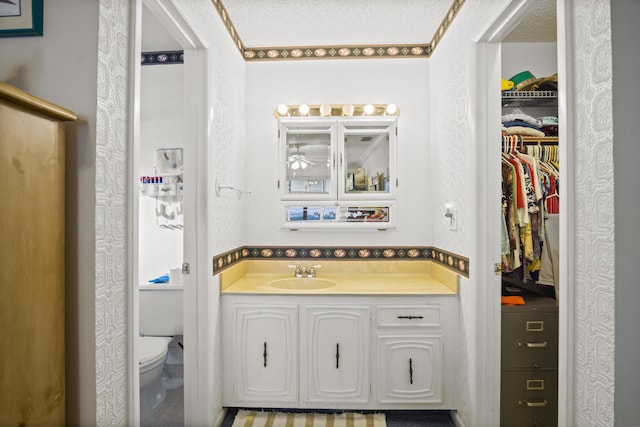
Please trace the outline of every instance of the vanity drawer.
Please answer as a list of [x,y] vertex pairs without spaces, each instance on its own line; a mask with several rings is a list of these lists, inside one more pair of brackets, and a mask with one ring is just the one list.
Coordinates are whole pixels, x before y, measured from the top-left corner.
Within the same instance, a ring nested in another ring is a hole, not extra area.
[[376,323],[378,327],[391,327],[406,328],[419,327],[440,328],[442,325],[441,306],[437,304],[432,304],[428,305],[378,305],[376,308]]
[[557,370],[518,370],[516,371],[502,371],[501,414],[501,426],[557,426]]
[[503,369],[520,368],[558,368],[558,332],[557,311],[527,311],[520,312],[502,312],[502,336],[501,353]]

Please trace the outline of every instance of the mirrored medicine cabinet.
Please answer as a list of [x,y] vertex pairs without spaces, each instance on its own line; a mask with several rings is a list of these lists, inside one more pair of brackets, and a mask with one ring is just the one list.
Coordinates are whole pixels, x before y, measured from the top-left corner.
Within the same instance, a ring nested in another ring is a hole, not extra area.
[[279,117],[279,177],[278,184],[283,207],[284,229],[315,229],[346,228],[383,230],[395,226],[395,199],[397,183],[396,170],[397,116],[361,117]]

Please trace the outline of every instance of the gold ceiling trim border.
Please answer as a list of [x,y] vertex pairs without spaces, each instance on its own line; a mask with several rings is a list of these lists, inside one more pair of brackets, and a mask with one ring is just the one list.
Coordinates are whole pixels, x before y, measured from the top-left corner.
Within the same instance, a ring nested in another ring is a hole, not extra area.
[[247,61],[271,61],[294,60],[323,59],[358,59],[381,58],[429,58],[443,37],[466,0],[454,0],[433,36],[430,42],[422,44],[389,44],[355,45],[303,46],[273,47],[246,47],[242,41],[236,29],[222,0],[211,0],[214,7],[218,13],[241,56]]

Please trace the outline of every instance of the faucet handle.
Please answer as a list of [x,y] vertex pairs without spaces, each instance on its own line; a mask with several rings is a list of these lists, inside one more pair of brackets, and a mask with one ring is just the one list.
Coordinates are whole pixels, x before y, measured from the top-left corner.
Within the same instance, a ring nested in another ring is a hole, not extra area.
[[295,269],[294,274],[295,277],[302,277],[302,275],[301,270],[299,265],[288,265],[288,268],[293,268]]
[[321,268],[322,266],[318,264],[319,265],[311,265],[309,268],[308,277],[315,277],[316,273],[316,271],[314,271],[318,268]]

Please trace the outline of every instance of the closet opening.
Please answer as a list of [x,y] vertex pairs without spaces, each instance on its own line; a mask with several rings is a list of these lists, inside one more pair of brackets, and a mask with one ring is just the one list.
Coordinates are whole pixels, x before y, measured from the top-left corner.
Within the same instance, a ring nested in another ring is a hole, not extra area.
[[561,77],[558,67],[556,0],[534,2],[517,26],[502,39],[500,47],[501,93],[501,135],[499,141],[501,151],[500,182],[500,267],[501,271],[500,330],[500,425],[559,425],[559,340],[560,288],[564,285],[560,279],[561,254],[560,249],[560,213],[563,208],[560,195],[565,189],[562,177],[560,139],[559,129],[564,125],[559,118],[558,84]]

